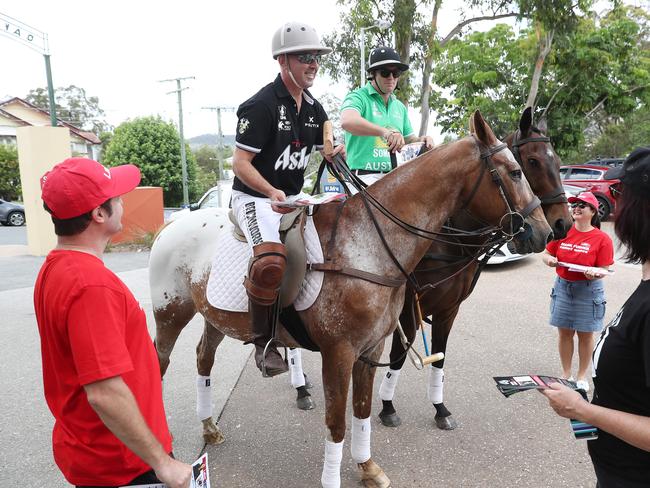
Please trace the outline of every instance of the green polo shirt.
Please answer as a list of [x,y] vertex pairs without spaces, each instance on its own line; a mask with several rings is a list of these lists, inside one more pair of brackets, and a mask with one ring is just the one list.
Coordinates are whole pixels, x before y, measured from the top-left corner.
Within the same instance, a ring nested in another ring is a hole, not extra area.
[[[386,105],[381,95],[375,89],[371,83],[367,83],[366,85],[351,92],[344,99],[341,110],[352,109],[358,111],[363,118],[375,124],[388,129],[398,130],[406,138],[414,133],[408,117],[407,109],[404,104],[391,94]],[[387,144],[383,137],[377,136],[359,136],[353,135],[346,131],[345,138],[348,165],[352,169],[389,172],[391,168],[390,157]]]

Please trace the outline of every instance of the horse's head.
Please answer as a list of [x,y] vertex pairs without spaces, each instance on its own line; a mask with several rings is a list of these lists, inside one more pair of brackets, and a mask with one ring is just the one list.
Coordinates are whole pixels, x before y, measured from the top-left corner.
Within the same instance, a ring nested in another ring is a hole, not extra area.
[[566,198],[559,173],[560,159],[555,152],[546,134],[546,127],[541,123],[539,127],[533,126],[532,109],[528,106],[522,114],[519,124],[519,130],[507,136],[505,140],[523,171],[533,191],[540,199],[545,216],[553,231],[555,240],[565,237],[572,224],[572,218],[569,211]]
[[499,225],[506,234],[515,234],[520,235],[514,242],[516,250],[521,253],[541,252],[552,234],[551,230],[539,205],[539,200],[533,193],[520,166],[506,145],[497,139],[492,130],[477,109],[470,119],[470,131],[474,137],[476,156],[480,161],[476,183],[467,188],[466,206],[473,215],[490,223]]

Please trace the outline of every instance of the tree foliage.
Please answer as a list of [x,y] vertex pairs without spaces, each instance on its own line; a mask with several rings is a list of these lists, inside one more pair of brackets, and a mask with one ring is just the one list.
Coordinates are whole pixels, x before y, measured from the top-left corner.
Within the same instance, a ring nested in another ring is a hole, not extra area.
[[[180,151],[180,138],[176,127],[170,122],[163,121],[159,116],[155,117],[150,116],[137,118],[123,123],[117,127],[112,138],[105,151],[103,161],[108,167],[126,163],[132,163],[139,167],[142,173],[142,186],[162,186],[165,204],[169,206],[178,206],[183,202],[182,179],[182,171]],[[186,143],[186,155],[188,179],[188,189],[190,200],[195,200],[203,189],[198,178],[200,176],[194,156]]]
[[0,198],[9,201],[22,200],[22,193],[20,176],[19,172],[18,155],[16,147],[12,145],[8,145],[0,144]]
[[[59,87],[54,90],[54,94],[57,117],[66,122],[96,134],[112,129],[104,119],[105,113],[100,107],[98,97],[92,96],[87,96],[85,89],[72,85],[66,87]],[[47,88],[37,88],[30,91],[25,98],[26,101],[40,108],[49,112],[49,100]]]

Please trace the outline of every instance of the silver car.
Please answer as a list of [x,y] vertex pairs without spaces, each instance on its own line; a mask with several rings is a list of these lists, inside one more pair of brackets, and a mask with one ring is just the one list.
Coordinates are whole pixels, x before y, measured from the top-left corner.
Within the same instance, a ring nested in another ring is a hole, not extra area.
[[26,221],[25,218],[24,206],[19,204],[13,203],[0,199],[0,224],[7,226],[20,226],[24,225]]

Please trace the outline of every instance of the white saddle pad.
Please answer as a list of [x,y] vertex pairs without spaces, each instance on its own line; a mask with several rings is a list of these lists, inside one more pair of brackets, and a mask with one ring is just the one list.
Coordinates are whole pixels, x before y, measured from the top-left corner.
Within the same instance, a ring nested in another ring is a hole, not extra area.
[[[247,270],[249,260],[252,254],[248,244],[235,239],[232,232],[233,225],[229,223],[222,230],[215,244],[216,254],[212,261],[211,271],[206,290],[208,302],[214,307],[222,310],[238,312],[246,312],[248,308],[248,300],[243,283]],[[294,305],[297,310],[304,310],[310,307],[318,297],[323,281],[324,273],[319,271],[312,271],[308,270]],[[304,235],[308,263],[322,263],[324,258],[317,232],[311,217],[307,218]]]

